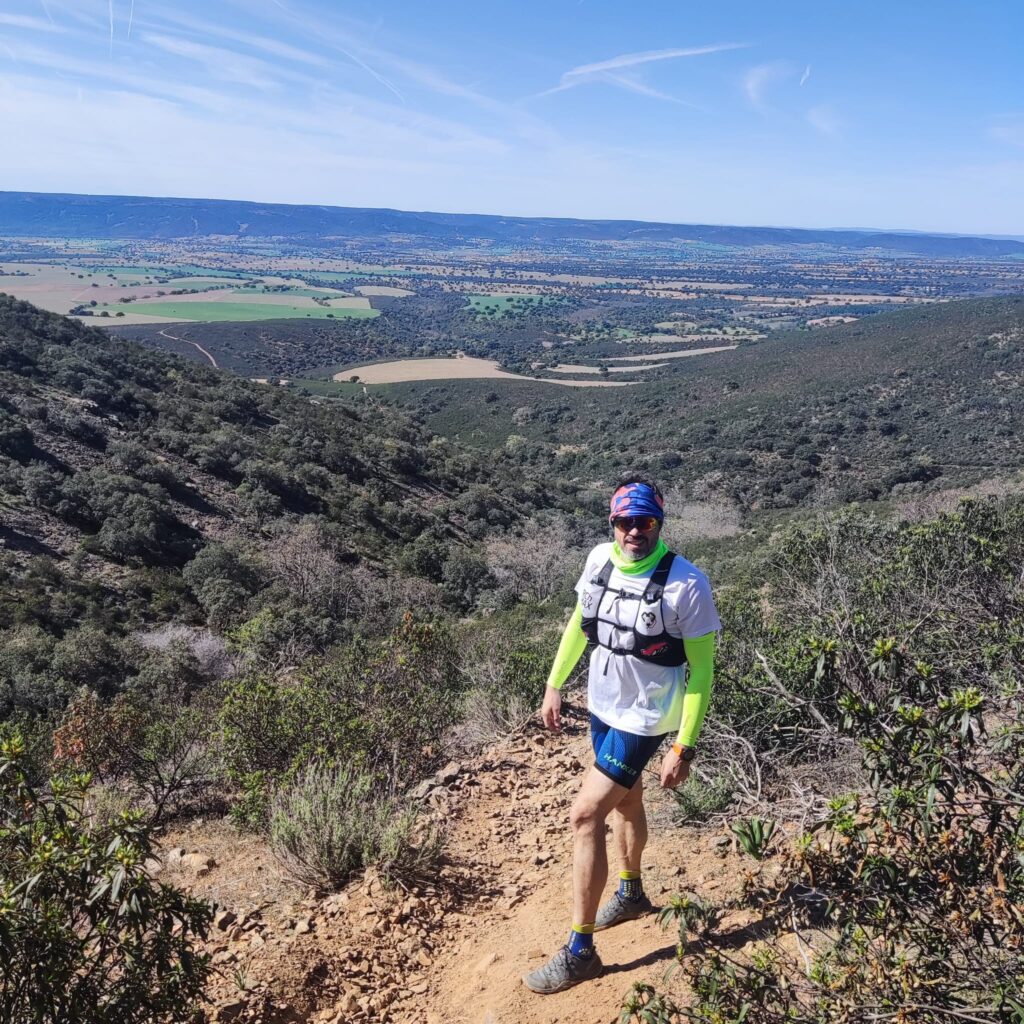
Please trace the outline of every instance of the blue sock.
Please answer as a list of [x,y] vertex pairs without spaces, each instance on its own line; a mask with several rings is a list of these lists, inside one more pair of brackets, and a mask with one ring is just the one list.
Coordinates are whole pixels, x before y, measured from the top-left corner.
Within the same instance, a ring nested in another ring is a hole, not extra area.
[[619,884],[618,893],[621,897],[635,902],[639,900],[643,897],[643,889],[641,876],[641,872],[620,871],[619,876]]
[[574,956],[586,958],[592,955],[594,947],[593,936],[594,924],[579,925],[573,924],[568,943],[571,952]]

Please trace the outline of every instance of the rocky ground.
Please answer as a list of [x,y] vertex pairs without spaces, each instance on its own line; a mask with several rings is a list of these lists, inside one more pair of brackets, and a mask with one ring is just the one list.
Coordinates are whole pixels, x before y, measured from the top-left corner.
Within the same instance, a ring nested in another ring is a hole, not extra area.
[[[217,971],[205,1016],[211,1024],[231,1022],[335,1024],[368,1021],[416,1024],[547,1024],[551,1022],[612,1022],[633,982],[645,981],[681,995],[678,977],[665,986],[665,973],[674,961],[676,935],[661,930],[653,917],[601,933],[597,943],[606,967],[599,980],[553,996],[537,996],[522,986],[521,974],[538,966],[567,939],[571,900],[569,806],[590,759],[586,731],[579,724],[558,737],[533,729],[461,764],[451,764],[423,787],[429,807],[447,834],[447,861],[433,884],[408,891],[385,890],[372,872],[339,893],[321,899],[290,886],[263,841],[240,835],[223,822],[199,822],[169,837],[163,856],[162,877],[216,901],[220,908],[209,945]],[[645,861],[645,886],[655,903],[686,889],[718,904],[737,893],[744,868],[724,833],[683,829],[673,822],[673,803],[666,794],[650,790],[651,838]],[[741,928],[747,922],[736,913],[725,925]]]

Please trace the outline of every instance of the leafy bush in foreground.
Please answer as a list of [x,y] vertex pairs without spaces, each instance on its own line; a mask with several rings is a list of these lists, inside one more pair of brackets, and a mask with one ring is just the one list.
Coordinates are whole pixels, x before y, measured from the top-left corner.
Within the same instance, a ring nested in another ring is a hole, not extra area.
[[205,937],[213,908],[150,878],[143,867],[152,853],[152,837],[136,816],[127,813],[108,823],[94,822],[84,812],[88,775],[53,781],[49,797],[31,788],[21,767],[24,745],[14,737],[0,744],[0,964],[0,1020],[30,1024],[146,1024],[187,1020],[210,972],[208,960],[193,949],[197,937]]

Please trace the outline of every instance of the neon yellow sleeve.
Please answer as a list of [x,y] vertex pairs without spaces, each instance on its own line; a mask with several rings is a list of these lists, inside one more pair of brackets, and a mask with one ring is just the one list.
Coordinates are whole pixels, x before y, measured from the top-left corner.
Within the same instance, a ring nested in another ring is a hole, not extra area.
[[587,646],[587,641],[581,627],[582,619],[582,607],[577,604],[563,634],[548,677],[547,685],[559,690],[573,670]]
[[696,639],[684,639],[684,647],[688,664],[687,688],[683,700],[682,722],[677,740],[680,745],[687,747],[695,747],[710,699],[714,669],[716,633],[710,632]]

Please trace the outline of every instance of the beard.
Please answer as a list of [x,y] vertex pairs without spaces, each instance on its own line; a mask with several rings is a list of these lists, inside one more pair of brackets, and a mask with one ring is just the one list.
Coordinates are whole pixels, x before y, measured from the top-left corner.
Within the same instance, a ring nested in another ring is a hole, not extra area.
[[635,550],[631,549],[624,538],[622,542],[617,545],[621,554],[625,561],[632,563],[640,561],[649,556],[654,549],[657,543],[660,531],[655,531],[652,535],[641,537],[642,545]]

